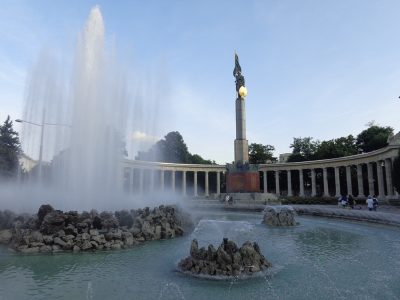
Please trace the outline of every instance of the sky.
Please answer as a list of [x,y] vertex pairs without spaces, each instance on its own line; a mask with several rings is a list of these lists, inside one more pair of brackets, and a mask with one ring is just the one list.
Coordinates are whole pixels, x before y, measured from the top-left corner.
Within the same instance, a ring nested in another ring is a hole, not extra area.
[[[161,137],[171,131],[179,131],[191,152],[220,163],[232,162],[235,134],[235,86],[232,72],[234,65],[234,50],[238,53],[248,92],[246,100],[247,135],[249,143],[271,144],[276,148],[275,155],[291,151],[290,146],[294,137],[311,137],[321,140],[327,140],[361,132],[372,119],[380,125],[393,127],[397,133],[400,129],[400,38],[400,2],[387,0],[307,1],[292,0],[282,1],[182,1],[102,1],[2,0],[0,8],[0,122],[10,115],[12,119],[21,118],[28,75],[43,49],[49,49],[62,60],[69,60],[75,50],[77,39],[93,6],[99,5],[105,22],[106,42],[114,47],[117,59],[133,77],[145,77],[149,70],[162,69],[169,87],[162,91],[162,108],[159,114],[157,137]],[[146,138],[132,127],[132,138]]]

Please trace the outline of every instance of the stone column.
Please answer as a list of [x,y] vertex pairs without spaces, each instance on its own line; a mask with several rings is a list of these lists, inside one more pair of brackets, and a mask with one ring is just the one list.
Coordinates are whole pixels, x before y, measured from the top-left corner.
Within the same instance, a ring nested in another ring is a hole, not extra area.
[[206,197],[209,196],[209,173],[207,170],[205,173],[205,195]]
[[263,173],[263,182],[264,188],[263,193],[267,193],[268,192],[267,183],[267,173],[265,170]]
[[216,187],[217,195],[220,195],[220,184],[221,186],[220,181],[220,172],[216,172],[217,180],[217,184],[216,182],[217,186]]
[[197,171],[194,171],[194,196],[196,197],[198,196],[197,185]]
[[279,170],[275,171],[275,175],[276,191],[276,195],[278,195],[279,197],[280,193],[279,178],[279,171],[277,171]]
[[311,196],[314,197],[316,196],[316,174],[315,169],[311,169],[311,187],[312,189]]
[[324,191],[324,195],[325,197],[329,197],[330,196],[329,193],[328,179],[328,175],[327,168],[323,168],[323,181]]
[[352,188],[351,171],[351,166],[346,166],[346,175],[347,191],[347,195],[353,195]]
[[384,199],[385,198],[384,181],[383,174],[382,161],[378,161],[377,164],[377,171],[378,183],[379,197],[380,199]]
[[172,192],[175,193],[175,178],[176,172],[174,169],[171,173],[171,182]]
[[293,196],[292,189],[291,174],[291,170],[287,170],[287,174],[288,188],[288,196],[290,196],[288,197]]
[[303,171],[301,168],[299,171],[299,177],[300,193],[300,197],[304,197],[305,196],[304,193],[304,184]]
[[161,189],[163,192],[165,187],[164,182],[164,170],[161,170],[160,185],[161,183]]
[[335,179],[335,195],[336,197],[340,197],[341,196],[340,185],[340,178],[339,167],[334,167]]
[[385,172],[386,176],[387,192],[388,196],[392,196],[393,194],[393,190],[392,173],[392,162],[390,158],[385,160]]
[[363,165],[359,164],[357,166],[357,173],[358,191],[358,198],[365,198],[363,182],[362,166]]
[[374,185],[373,172],[373,167],[372,163],[367,163],[368,178],[369,190],[369,195],[373,196],[375,193]]
[[186,196],[187,195],[186,190],[186,172],[188,171],[182,171],[182,186],[183,196]]
[[144,169],[140,169],[139,176],[139,193],[142,194],[143,194],[144,186]]

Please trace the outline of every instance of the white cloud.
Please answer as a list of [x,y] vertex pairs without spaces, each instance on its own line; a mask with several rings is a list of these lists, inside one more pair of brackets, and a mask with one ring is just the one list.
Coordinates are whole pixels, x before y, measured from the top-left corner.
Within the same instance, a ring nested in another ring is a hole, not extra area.
[[130,134],[130,139],[134,141],[143,142],[153,143],[161,139],[160,138],[150,135],[147,134],[147,133],[136,130]]

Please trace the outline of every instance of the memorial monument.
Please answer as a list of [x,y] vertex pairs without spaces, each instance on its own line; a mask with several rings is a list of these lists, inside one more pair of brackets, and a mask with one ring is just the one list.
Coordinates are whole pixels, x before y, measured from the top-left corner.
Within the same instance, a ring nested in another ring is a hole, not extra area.
[[233,164],[227,164],[227,193],[241,193],[260,192],[260,182],[258,170],[258,165],[249,165],[249,157],[248,142],[246,138],[246,127],[245,104],[245,98],[247,95],[247,90],[245,86],[245,80],[242,72],[237,53],[235,53],[235,66],[233,72],[233,76],[235,77],[236,89],[236,95],[237,95],[235,103],[236,107],[236,138],[234,142],[234,154],[235,160]]

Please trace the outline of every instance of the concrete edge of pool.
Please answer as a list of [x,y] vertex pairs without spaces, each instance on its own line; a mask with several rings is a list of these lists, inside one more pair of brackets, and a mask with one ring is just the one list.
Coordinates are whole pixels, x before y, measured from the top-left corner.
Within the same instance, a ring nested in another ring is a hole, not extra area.
[[[400,209],[393,207],[393,212],[388,212],[388,208],[387,206],[384,212],[376,211],[369,211],[365,209],[347,209],[326,205],[290,205],[296,210],[297,214],[302,215],[323,217],[334,218],[382,224],[400,227]],[[214,201],[202,201],[196,203],[192,202],[189,206],[191,208],[205,210],[224,210],[228,211],[251,212],[251,211],[258,212],[263,212],[265,205],[253,203],[237,203],[232,205],[224,204]]]

